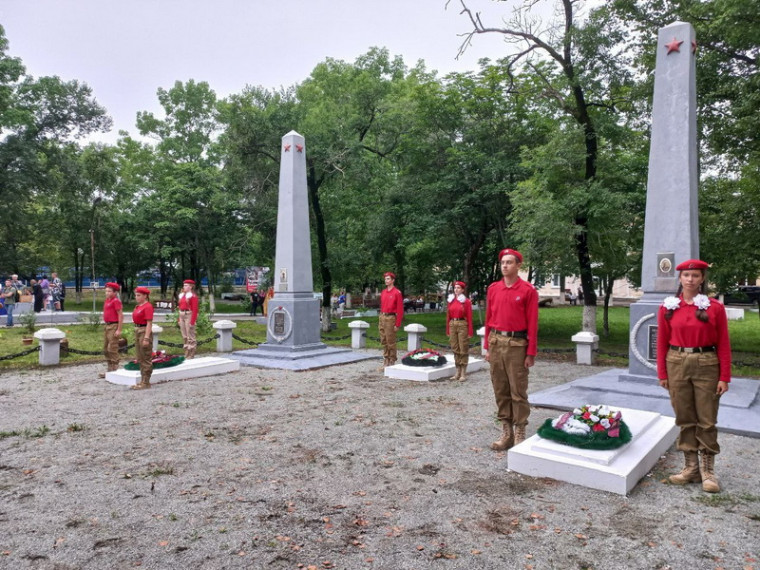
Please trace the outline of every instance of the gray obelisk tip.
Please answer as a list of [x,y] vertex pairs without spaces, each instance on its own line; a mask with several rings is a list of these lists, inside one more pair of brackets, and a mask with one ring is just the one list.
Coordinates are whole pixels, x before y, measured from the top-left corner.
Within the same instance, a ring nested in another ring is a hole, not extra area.
[[696,100],[696,40],[693,27],[689,23],[676,22],[658,31],[652,119],[652,130],[647,188],[646,210],[642,264],[642,281],[643,297],[630,308],[629,374],[633,376],[653,379],[656,375],[657,312],[664,296],[675,293],[677,286],[677,273],[674,268],[681,261],[699,256],[698,210],[697,197],[698,186]]

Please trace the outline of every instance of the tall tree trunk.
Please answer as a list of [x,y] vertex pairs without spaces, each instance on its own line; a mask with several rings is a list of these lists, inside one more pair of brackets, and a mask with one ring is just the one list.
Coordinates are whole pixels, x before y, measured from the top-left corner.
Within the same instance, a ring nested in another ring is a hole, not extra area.
[[326,232],[324,216],[321,207],[319,196],[319,188],[321,184],[321,180],[317,180],[314,166],[312,162],[309,163],[309,175],[307,178],[307,184],[312,210],[314,216],[319,258],[319,266],[322,283],[322,316],[321,329],[324,333],[330,331],[330,305],[332,293],[332,280],[328,257]]
[[609,328],[609,304],[613,289],[614,283],[614,279],[611,275],[607,275],[605,279],[605,290],[603,314],[603,334],[605,338],[608,338],[610,333]]

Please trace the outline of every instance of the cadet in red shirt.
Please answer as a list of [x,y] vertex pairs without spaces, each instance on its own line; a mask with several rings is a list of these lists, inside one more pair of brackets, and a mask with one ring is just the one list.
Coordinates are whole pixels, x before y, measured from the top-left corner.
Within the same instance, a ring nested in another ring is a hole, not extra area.
[[485,332],[488,343],[486,360],[490,362],[491,378],[496,401],[498,418],[502,423],[502,437],[490,445],[493,450],[502,451],[520,443],[525,439],[525,431],[530,411],[527,391],[529,370],[534,364],[537,350],[538,312],[538,294],[531,284],[521,279],[518,274],[524,258],[517,250],[505,249],[499,253],[499,262],[503,278],[488,287]]
[[396,338],[396,334],[401,325],[403,317],[403,299],[400,291],[394,286],[396,274],[387,271],[384,275],[384,279],[386,287],[381,293],[379,323],[380,340],[384,350],[384,364],[378,371],[383,371],[386,366],[391,366],[395,364],[397,359]]
[[196,338],[196,323],[198,316],[198,298],[193,290],[195,282],[189,279],[183,282],[183,290],[179,297],[179,315],[178,322],[181,334],[183,338],[183,346],[186,359],[192,359],[195,355],[197,345]]
[[731,374],[731,350],[725,308],[721,303],[706,296],[706,262],[693,259],[679,264],[676,268],[679,273],[679,287],[675,297],[667,297],[658,311],[657,367],[660,386],[668,389],[677,424],[680,429],[677,446],[685,455],[685,466],[681,472],[669,477],[670,482],[681,485],[700,481],[705,492],[720,492],[720,486],[714,471],[714,456],[721,452],[717,439],[717,419],[720,396],[728,390]]
[[153,370],[152,359],[152,330],[153,308],[149,301],[150,290],[146,287],[139,286],[135,290],[135,295],[137,304],[132,314],[132,319],[135,326],[136,345],[136,352],[141,374],[141,381],[131,388],[136,390],[147,389],[151,388],[150,379]]
[[[104,338],[104,347],[103,351],[105,356],[107,367],[107,371],[114,371],[118,369],[119,361],[118,343],[121,336],[123,323],[123,307],[118,295],[120,288],[119,283],[109,282],[105,286],[105,300],[103,310],[103,319],[105,323]],[[100,373],[99,378],[106,378],[106,373]]]
[[466,284],[457,280],[454,287],[454,294],[450,295],[448,300],[446,330],[455,359],[456,373],[453,380],[465,381],[469,352],[469,339],[473,336],[472,309],[471,301],[465,295]]

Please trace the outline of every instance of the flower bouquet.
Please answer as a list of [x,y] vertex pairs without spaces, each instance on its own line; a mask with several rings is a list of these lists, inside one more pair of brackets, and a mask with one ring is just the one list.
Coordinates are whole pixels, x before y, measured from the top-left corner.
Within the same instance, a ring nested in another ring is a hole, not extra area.
[[539,436],[548,439],[567,445],[583,449],[606,450],[618,448],[631,441],[632,437],[630,430],[623,420],[621,412],[602,405],[588,405],[588,404],[563,414],[555,419],[547,419],[537,432]]
[[[176,366],[180,364],[185,360],[184,356],[169,355],[164,351],[152,352],[152,363],[154,369],[165,368]],[[137,360],[133,360],[125,365],[125,370],[139,370],[139,363]]]
[[402,364],[409,366],[428,366],[437,367],[445,365],[447,361],[446,357],[435,351],[430,349],[418,349],[408,353],[402,358]]

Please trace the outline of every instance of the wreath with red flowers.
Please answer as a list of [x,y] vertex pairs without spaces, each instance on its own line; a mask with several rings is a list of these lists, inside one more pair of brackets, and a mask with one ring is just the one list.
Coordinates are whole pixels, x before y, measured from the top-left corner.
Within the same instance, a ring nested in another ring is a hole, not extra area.
[[[152,364],[154,369],[166,368],[176,366],[180,364],[185,360],[185,356],[167,355],[165,351],[152,352]],[[125,370],[139,370],[140,368],[138,360],[133,360],[125,365]]]
[[447,361],[446,357],[435,351],[430,349],[418,349],[408,353],[402,358],[402,364],[409,366],[426,367],[437,367],[445,365]]

